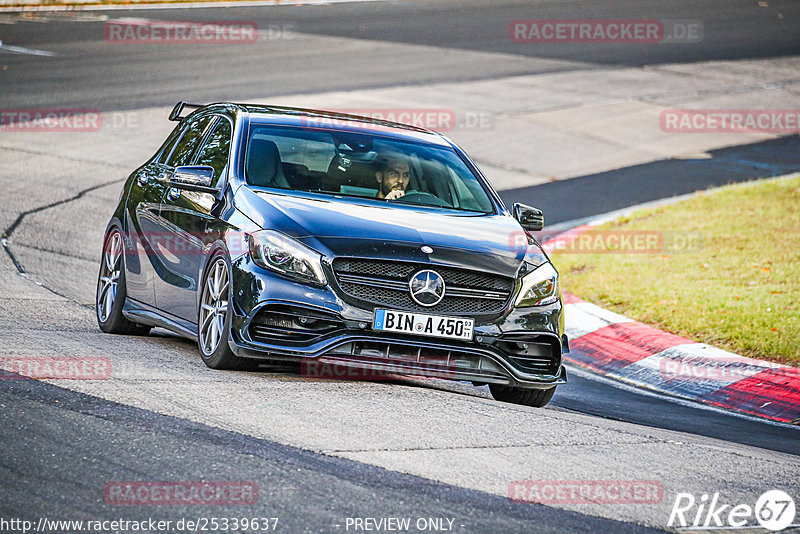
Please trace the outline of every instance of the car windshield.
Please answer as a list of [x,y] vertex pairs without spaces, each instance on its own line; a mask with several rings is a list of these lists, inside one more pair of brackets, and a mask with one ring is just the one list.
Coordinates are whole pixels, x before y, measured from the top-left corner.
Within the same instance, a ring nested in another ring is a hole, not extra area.
[[251,128],[246,155],[246,181],[251,185],[289,190],[368,198],[391,203],[413,204],[437,208],[487,213],[495,212],[485,188],[453,149],[403,141],[387,137],[339,131],[312,131],[296,128],[268,126]]

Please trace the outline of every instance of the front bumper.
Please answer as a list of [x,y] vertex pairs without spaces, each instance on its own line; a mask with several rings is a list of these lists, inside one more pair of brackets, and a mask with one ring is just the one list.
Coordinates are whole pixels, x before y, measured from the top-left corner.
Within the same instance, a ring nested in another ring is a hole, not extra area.
[[[233,289],[231,334],[229,344],[234,353],[239,357],[301,363],[301,372],[311,376],[320,370],[320,365],[345,367],[364,371],[354,375],[368,377],[382,373],[422,376],[541,389],[566,383],[566,372],[561,363],[563,341],[563,309],[560,302],[538,308],[510,309],[491,319],[476,321],[473,341],[465,342],[419,336],[390,334],[371,330],[374,310],[354,307],[341,299],[331,287],[316,287],[299,283],[258,267],[245,256],[233,262]],[[325,318],[330,327],[316,335],[259,336],[256,323],[266,314],[275,312],[281,317],[286,313]]]

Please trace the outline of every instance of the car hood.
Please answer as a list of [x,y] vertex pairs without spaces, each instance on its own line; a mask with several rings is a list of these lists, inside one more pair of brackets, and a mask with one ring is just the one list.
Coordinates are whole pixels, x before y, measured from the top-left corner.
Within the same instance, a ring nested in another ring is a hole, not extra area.
[[[446,265],[489,271],[508,276],[515,276],[524,260],[536,266],[548,260],[537,243],[527,238],[515,218],[503,215],[481,215],[398,205],[384,206],[370,200],[346,198],[325,198],[320,195],[299,193],[285,194],[253,190],[244,185],[236,193],[236,206],[263,228],[275,229],[303,242],[331,259],[338,256],[355,256]],[[424,245],[432,248],[434,252],[427,254],[421,250]],[[527,244],[523,247],[519,246],[520,241]]]

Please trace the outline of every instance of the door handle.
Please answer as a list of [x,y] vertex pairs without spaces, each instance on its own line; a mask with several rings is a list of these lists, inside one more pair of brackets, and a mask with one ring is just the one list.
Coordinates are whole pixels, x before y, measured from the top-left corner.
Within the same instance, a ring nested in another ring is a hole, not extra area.
[[175,200],[180,197],[181,192],[180,189],[173,187],[174,188],[170,188],[167,195],[170,200]]

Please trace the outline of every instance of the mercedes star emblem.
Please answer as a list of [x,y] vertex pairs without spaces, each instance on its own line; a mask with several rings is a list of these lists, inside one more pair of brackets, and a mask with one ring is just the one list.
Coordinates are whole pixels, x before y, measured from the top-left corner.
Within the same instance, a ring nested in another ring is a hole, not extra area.
[[417,303],[423,306],[428,307],[434,306],[440,302],[444,297],[445,293],[445,283],[443,277],[434,271],[430,270],[424,270],[416,273],[409,282],[410,297]]

